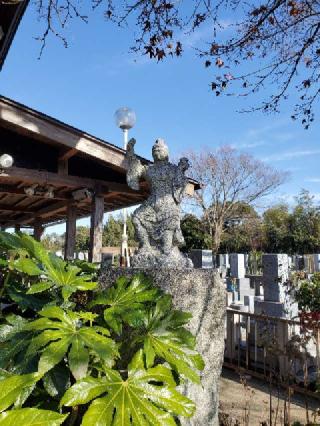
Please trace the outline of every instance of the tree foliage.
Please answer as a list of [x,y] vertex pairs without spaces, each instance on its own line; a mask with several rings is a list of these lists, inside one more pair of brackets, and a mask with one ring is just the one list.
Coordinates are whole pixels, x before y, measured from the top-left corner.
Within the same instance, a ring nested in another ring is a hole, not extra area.
[[76,229],[76,240],[75,245],[76,253],[83,252],[85,252],[89,250],[90,236],[90,228],[86,226],[78,226]]
[[223,94],[246,96],[262,91],[271,86],[272,90],[266,91],[262,103],[250,108],[266,111],[278,111],[282,101],[288,99],[290,90],[298,95],[293,98],[294,105],[292,114],[293,118],[301,117],[303,125],[307,128],[314,118],[312,109],[320,94],[319,79],[320,2],[316,0],[267,0],[257,3],[256,1],[224,0],[213,2],[205,0],[192,1],[148,0],[109,0],[105,2],[101,0],[91,0],[84,5],[80,0],[35,0],[35,6],[45,25],[44,33],[39,37],[42,43],[42,51],[49,35],[57,36],[67,45],[63,30],[67,23],[76,16],[87,23],[89,10],[96,9],[103,13],[107,20],[119,26],[134,28],[131,45],[133,51],[141,53],[157,61],[174,56],[182,56],[184,49],[184,43],[192,33],[204,30],[208,31],[207,40],[195,51],[206,67],[213,67],[215,77],[210,84],[212,90],[217,97]]
[[[116,247],[120,247],[121,245],[123,230],[123,219],[120,217],[115,217],[112,215],[110,215],[104,227],[103,232],[103,245],[107,247],[107,246]],[[127,216],[127,224],[128,246],[136,246],[137,242],[135,238],[135,231],[131,216]]]
[[210,248],[210,236],[208,235],[206,227],[202,220],[198,218],[192,214],[187,214],[182,218],[181,223],[181,229],[184,237],[185,243],[184,247],[182,247],[182,250],[187,252],[193,249],[206,249]]
[[295,200],[296,203],[291,212],[286,205],[275,206],[264,213],[265,243],[264,248],[271,252],[283,252],[291,254],[297,253],[301,254],[316,253],[320,251],[320,209],[315,203],[314,197],[307,190],[302,190]]
[[24,424],[55,425],[70,424],[106,426],[114,424],[131,425],[175,425],[177,416],[191,417],[196,409],[194,403],[180,393],[176,387],[188,379],[200,383],[199,374],[204,366],[201,356],[195,351],[195,339],[185,327],[191,315],[180,311],[173,310],[171,298],[152,286],[150,280],[142,274],[129,279],[121,277],[104,292],[92,293],[97,284],[95,269],[81,261],[81,267],[66,262],[49,252],[38,242],[31,237],[23,234],[16,235],[0,232],[1,272],[4,278],[0,294],[0,425]]
[[[295,198],[295,203],[290,207],[284,203],[272,206],[259,215],[253,207],[240,203],[239,208],[234,210],[234,216],[224,221],[221,243],[219,250],[222,253],[242,252],[243,253],[264,251],[270,253],[307,254],[320,252],[320,207],[316,203],[314,198],[307,190],[302,190]],[[210,230],[204,217],[194,218],[189,222],[189,214],[186,218],[188,225],[187,230],[182,226],[182,232],[186,232],[186,236],[193,235],[197,237],[199,229],[203,230],[200,238],[192,240],[186,239],[185,251],[195,248],[207,249],[203,241],[210,241]]]
[[59,235],[56,233],[49,233],[51,234],[46,234],[42,237],[41,241],[44,247],[48,250],[52,252],[62,251],[64,246],[64,239],[63,235]]

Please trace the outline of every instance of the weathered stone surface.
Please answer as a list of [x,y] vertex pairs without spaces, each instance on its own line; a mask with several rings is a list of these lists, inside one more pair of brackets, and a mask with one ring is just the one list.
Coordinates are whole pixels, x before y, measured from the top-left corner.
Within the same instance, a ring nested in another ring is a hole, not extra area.
[[264,254],[262,257],[263,273],[263,277],[262,281],[264,289],[264,297],[265,301],[280,302],[284,303],[287,297],[286,292],[286,282],[288,281],[289,275],[288,256],[285,254]]
[[213,260],[212,251],[210,250],[192,249],[189,254],[189,256],[192,261],[195,268],[213,268]]
[[255,302],[255,313],[285,318],[292,318],[297,316],[298,308],[292,297],[287,290],[287,282],[289,278],[289,273],[288,254],[265,254],[262,257],[263,275],[262,281],[264,290],[264,300]]
[[101,272],[99,281],[102,288],[110,286],[116,278],[123,275],[130,276],[139,272],[144,272],[153,279],[154,284],[173,297],[174,307],[192,313],[193,317],[189,326],[190,331],[197,337],[197,349],[203,357],[205,362],[205,368],[202,374],[202,386],[197,385],[187,382],[182,391],[196,403],[197,412],[191,420],[180,418],[182,426],[218,426],[218,381],[220,376],[224,351],[224,326],[225,304],[225,291],[223,283],[219,276],[214,270],[202,269],[139,269],[135,268],[125,269],[116,268],[112,269],[105,269]]
[[184,244],[184,240],[180,226],[180,205],[186,190],[188,182],[185,172],[190,167],[187,158],[181,158],[177,166],[169,162],[169,156],[168,147],[162,139],[157,139],[152,149],[154,164],[144,166],[134,152],[135,139],[131,139],[128,144],[126,159],[128,164],[127,183],[132,189],[137,190],[141,187],[139,181],[142,177],[149,183],[150,195],[133,213],[132,218],[139,244],[138,253],[132,256],[131,263],[133,267],[146,268],[151,268],[160,266],[166,268],[189,268],[193,266],[192,261],[185,255],[180,252],[178,247]]
[[231,253],[229,256],[230,266],[230,273],[231,277],[236,278],[244,278],[245,276],[245,259],[244,254],[235,253]]

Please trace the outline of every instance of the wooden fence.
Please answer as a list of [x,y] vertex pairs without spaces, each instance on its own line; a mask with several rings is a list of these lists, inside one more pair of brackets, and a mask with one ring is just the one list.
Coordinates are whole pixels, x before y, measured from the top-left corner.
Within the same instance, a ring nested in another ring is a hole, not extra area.
[[277,382],[286,387],[288,386],[304,393],[309,393],[320,399],[320,393],[315,392],[320,383],[320,358],[319,354],[320,342],[320,323],[316,322],[312,327],[304,327],[299,320],[292,320],[238,311],[228,308],[226,315],[225,340],[225,351],[224,366],[269,381]]

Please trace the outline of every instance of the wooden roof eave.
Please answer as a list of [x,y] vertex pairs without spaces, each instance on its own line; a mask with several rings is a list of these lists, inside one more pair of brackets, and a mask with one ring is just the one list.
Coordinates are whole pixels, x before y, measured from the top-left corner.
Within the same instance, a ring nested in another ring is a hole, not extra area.
[[[25,134],[35,139],[57,146],[63,150],[61,156],[62,160],[67,159],[76,154],[81,153],[86,156],[108,165],[117,170],[121,170],[126,169],[125,154],[125,150],[82,131],[53,118],[18,103],[7,98],[0,96],[0,124],[5,127],[12,129],[21,134]],[[149,163],[148,160],[141,158],[143,163]]]

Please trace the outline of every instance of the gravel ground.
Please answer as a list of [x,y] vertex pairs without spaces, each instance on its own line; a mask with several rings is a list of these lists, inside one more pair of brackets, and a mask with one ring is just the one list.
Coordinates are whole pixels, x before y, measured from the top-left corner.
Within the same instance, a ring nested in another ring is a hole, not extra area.
[[[250,426],[269,425],[269,393],[268,384],[252,377],[247,376],[247,387],[240,382],[239,374],[224,368],[220,382],[220,411],[228,415],[229,423],[225,424],[229,426],[235,425],[235,419],[238,419],[240,425],[245,425],[245,406],[249,407],[249,421],[247,422]],[[306,423],[306,413],[304,396],[296,394],[291,397],[292,400],[290,414],[290,423],[298,421],[304,426]],[[275,424],[275,415],[278,402],[277,394],[278,390],[274,387],[272,391],[273,421],[272,426],[279,425],[283,425],[284,401],[284,395],[283,390],[280,396],[277,421]],[[312,420],[311,413],[313,410],[320,409],[320,401],[316,400],[309,400],[310,414],[310,421]],[[320,425],[320,418],[319,416],[314,424]]]

